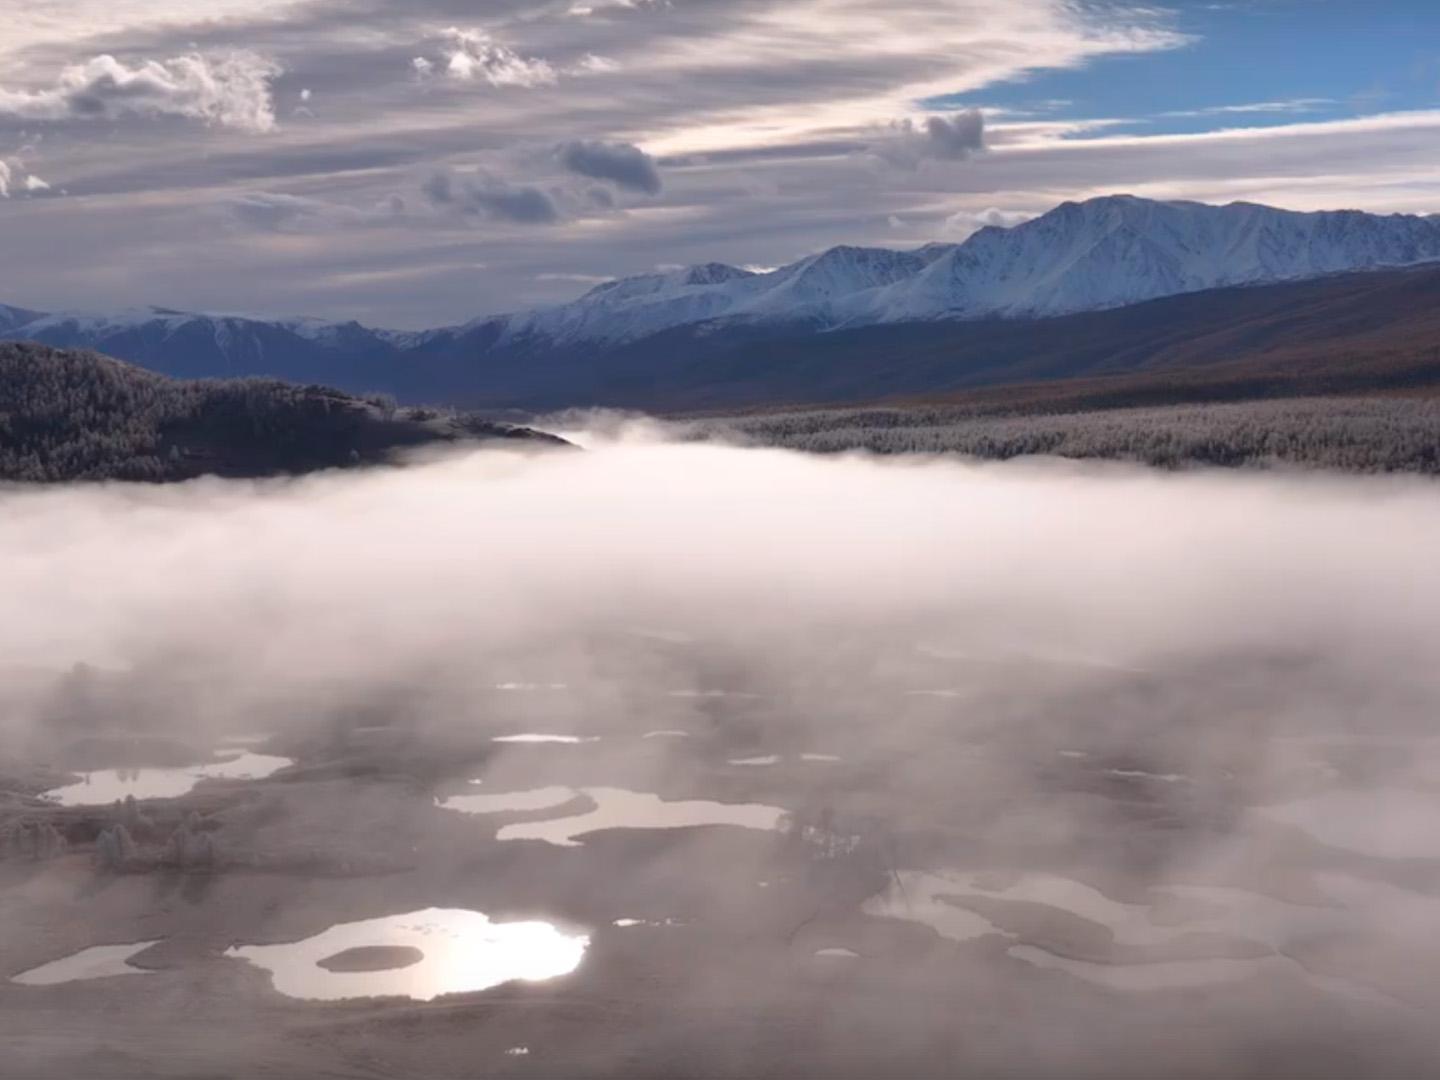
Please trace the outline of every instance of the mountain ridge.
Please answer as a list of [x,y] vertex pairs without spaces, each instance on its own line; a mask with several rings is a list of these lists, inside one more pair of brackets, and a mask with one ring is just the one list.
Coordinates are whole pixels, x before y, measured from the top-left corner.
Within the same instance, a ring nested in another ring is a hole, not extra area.
[[[603,282],[572,301],[421,331],[387,331],[359,324],[300,318],[270,320],[152,308],[106,316],[0,307],[0,338],[37,340],[55,346],[92,348],[178,377],[261,374],[392,393],[403,399],[514,406],[585,403],[583,396],[565,402],[568,385],[578,394],[646,349],[679,339],[741,343],[758,335],[813,336],[875,327],[1005,320],[1045,320],[1215,289],[1256,286],[1440,261],[1440,216],[1375,215],[1353,210],[1299,212],[1242,202],[1219,205],[1112,195],[1060,205],[1035,219],[1010,227],[986,226],[959,244],[931,243],[912,250],[838,245],[765,273],[712,262]],[[646,377],[665,378],[665,363],[656,356]]]

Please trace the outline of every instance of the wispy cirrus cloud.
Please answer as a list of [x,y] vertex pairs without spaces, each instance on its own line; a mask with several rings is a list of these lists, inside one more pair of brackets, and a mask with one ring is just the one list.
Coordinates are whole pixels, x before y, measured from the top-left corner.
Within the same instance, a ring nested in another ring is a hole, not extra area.
[[1310,113],[1338,103],[1334,99],[1314,97],[1210,106],[1194,109],[1165,111],[1155,115],[1170,118],[1199,118],[1262,114],[1291,114]]
[[591,286],[605,283],[615,279],[606,275],[557,272],[542,272],[534,275],[534,280],[544,282],[559,282]]
[[367,226],[397,222],[405,217],[407,210],[403,197],[394,193],[372,206],[359,207],[312,198],[272,192],[256,191],[243,193],[226,200],[225,208],[235,223],[254,229],[273,232],[320,230],[353,226]]

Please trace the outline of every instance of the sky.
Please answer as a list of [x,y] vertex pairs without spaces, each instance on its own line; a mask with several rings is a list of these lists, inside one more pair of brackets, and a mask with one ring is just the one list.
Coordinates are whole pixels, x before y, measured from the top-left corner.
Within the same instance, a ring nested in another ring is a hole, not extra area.
[[1230,2],[1115,3],[1090,0],[209,0],[0,0],[0,302],[52,312],[147,306],[352,319],[376,326],[429,327],[570,298],[607,279],[709,260],[769,268],[840,243],[906,248],[1026,219],[1064,200],[1117,192],[1218,202],[1241,199],[1301,209],[1440,212],[1440,11],[1432,0],[1237,0]]

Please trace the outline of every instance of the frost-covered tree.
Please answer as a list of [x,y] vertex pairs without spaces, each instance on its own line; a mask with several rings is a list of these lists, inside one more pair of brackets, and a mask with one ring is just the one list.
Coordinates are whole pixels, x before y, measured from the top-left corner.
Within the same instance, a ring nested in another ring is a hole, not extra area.
[[154,824],[151,818],[144,813],[133,794],[127,794],[123,800],[116,800],[114,807],[114,817],[117,822],[124,825],[133,835],[144,835],[153,830]]
[[45,821],[20,822],[10,824],[0,832],[0,858],[15,859],[48,860],[63,854],[69,845],[64,837],[52,823]]
[[164,856],[166,862],[184,869],[213,868],[218,861],[218,846],[212,834],[204,829],[203,823],[197,812],[193,812],[176,828],[166,844]]
[[878,454],[954,454],[994,460],[1033,455],[1132,461],[1162,468],[1302,466],[1361,472],[1440,473],[1440,400],[1419,398],[1298,398],[1052,413],[999,413],[962,405],[895,408],[822,409],[769,413],[706,421],[691,428],[691,437],[720,439],[820,453],[863,451]]
[[128,829],[120,822],[101,831],[96,840],[96,863],[101,870],[115,872],[126,870],[133,866],[139,859],[139,849]]

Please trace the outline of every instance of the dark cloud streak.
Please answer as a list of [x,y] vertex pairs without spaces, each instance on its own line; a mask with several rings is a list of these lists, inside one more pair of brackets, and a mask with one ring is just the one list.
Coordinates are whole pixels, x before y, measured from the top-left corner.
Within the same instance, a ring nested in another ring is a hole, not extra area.
[[947,159],[965,159],[973,153],[985,149],[985,123],[983,114],[977,109],[970,109],[947,116],[930,116],[925,123],[925,132],[936,156]]
[[488,219],[528,225],[552,224],[560,220],[561,215],[555,200],[549,193],[534,185],[518,185],[492,177],[483,177],[476,180],[461,179],[446,171],[437,171],[422,183],[422,192],[433,206],[455,210],[463,214],[477,214]]
[[564,168],[577,175],[610,182],[623,189],[654,196],[660,194],[663,184],[654,159],[632,144],[586,140],[573,140],[557,147],[557,156]]

